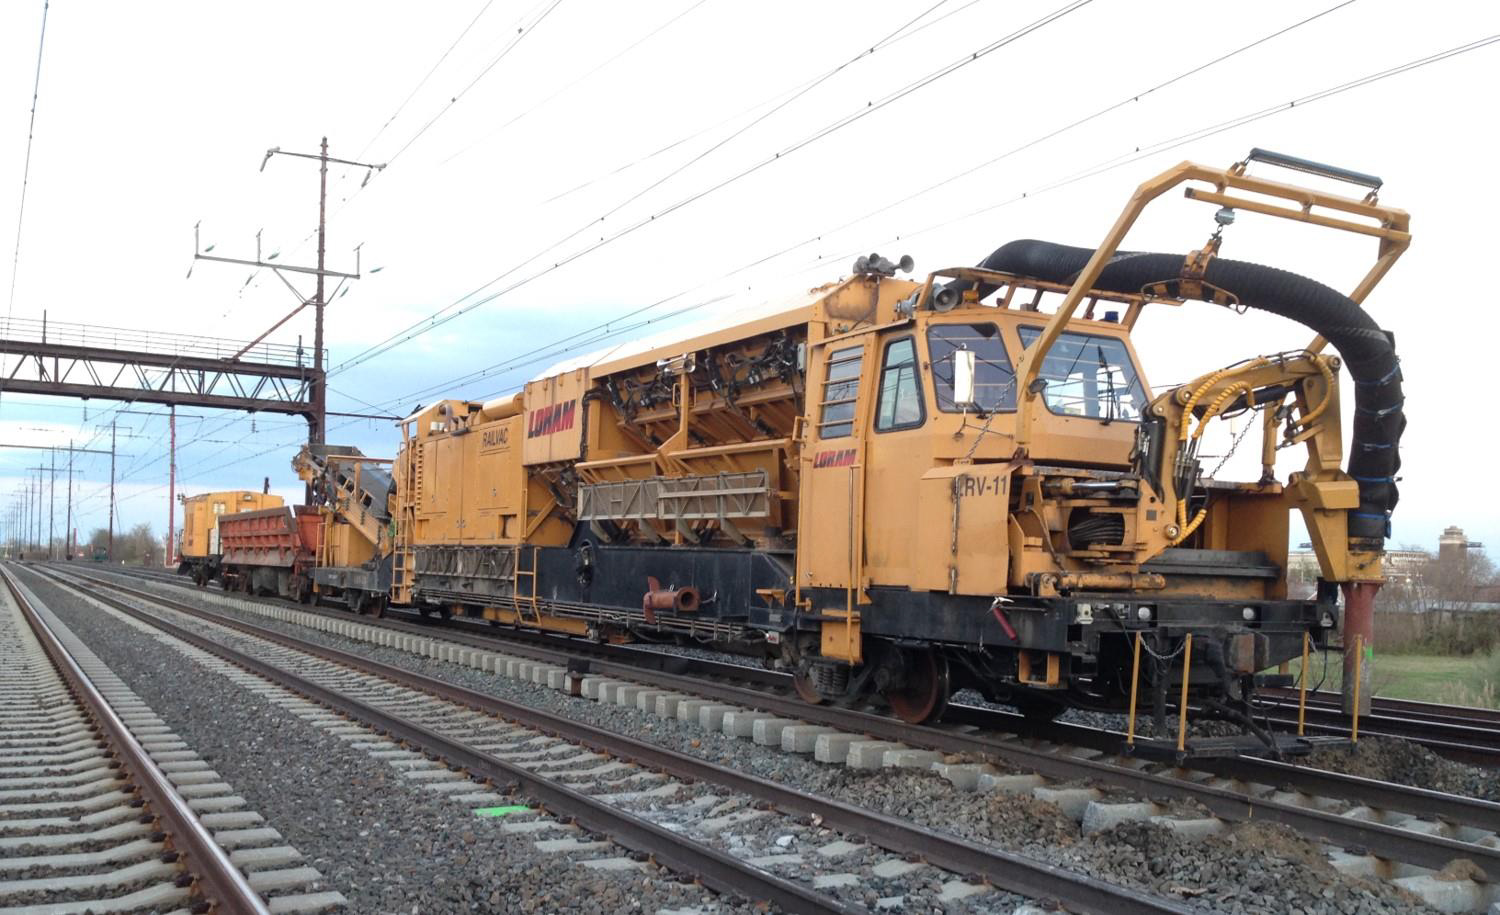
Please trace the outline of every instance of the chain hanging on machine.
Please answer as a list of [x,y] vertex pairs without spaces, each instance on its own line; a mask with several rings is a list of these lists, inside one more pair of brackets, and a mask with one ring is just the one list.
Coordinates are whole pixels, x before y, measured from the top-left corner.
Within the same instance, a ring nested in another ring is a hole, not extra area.
[[[1248,434],[1251,429],[1255,427],[1256,423],[1247,421],[1241,431],[1235,435],[1228,450],[1207,475],[1208,478],[1216,478],[1218,473],[1233,456],[1241,443]],[[1260,410],[1252,411],[1258,414]]]

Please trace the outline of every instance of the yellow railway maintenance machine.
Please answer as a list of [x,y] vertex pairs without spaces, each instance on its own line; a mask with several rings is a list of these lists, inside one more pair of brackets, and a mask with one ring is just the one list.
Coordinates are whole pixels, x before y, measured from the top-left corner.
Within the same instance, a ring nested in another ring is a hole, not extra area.
[[201,587],[219,576],[221,555],[218,527],[219,518],[224,515],[282,507],[285,501],[281,496],[260,492],[241,490],[205,493],[190,497],[179,496],[183,509],[183,522],[177,546],[178,564],[177,573],[192,577]]
[[[1290,678],[1265,671],[1337,639],[1370,648],[1370,605],[1379,583],[1403,418],[1394,344],[1359,305],[1409,243],[1407,214],[1377,203],[1378,178],[1259,150],[1227,170],[1183,163],[1141,186],[1097,250],[1017,240],[972,267],[941,270],[919,283],[895,277],[912,264],[861,257],[852,276],[752,319],[563,366],[500,402],[440,401],[405,419],[396,475],[393,601],[602,638],[675,637],[735,645],[791,670],[807,700],[851,702],[876,693],[913,723],[939,718],[952,691],[969,686],[1044,719],[1069,706],[1145,711],[1157,719],[1157,739],[1136,746],[1170,752],[1233,752],[1252,743],[1290,750],[1308,746],[1264,732],[1252,720],[1254,686]],[[1145,305],[1191,300],[1267,310],[1304,323],[1320,335],[1301,349],[1247,360],[1154,395],[1138,365],[1130,335]],[[1282,270],[1218,258],[1223,231],[1238,211],[1283,218],[1376,238],[1377,263],[1349,296]],[[1205,246],[1186,255],[1119,252],[1125,234],[1149,201],[1184,183],[1187,198],[1215,205],[1218,227]],[[1263,475],[1250,483],[1206,478],[1196,453],[1205,425],[1221,417],[1259,413]],[[1322,570],[1314,600],[1287,599],[1288,515],[1301,510]],[[1167,713],[1187,709],[1240,724],[1240,737],[1170,746]],[[1337,196],[1248,175],[1258,161],[1365,187],[1364,198]],[[1339,368],[1355,379],[1353,439],[1343,467]],[[1307,464],[1282,483],[1273,474],[1279,449],[1300,445]]]
[[308,444],[293,458],[292,467],[310,490],[310,503],[320,518],[313,544],[317,560],[312,573],[313,587],[306,598],[343,602],[352,612],[382,615],[391,585],[392,539],[390,503],[393,486],[389,459],[369,458],[353,447]]

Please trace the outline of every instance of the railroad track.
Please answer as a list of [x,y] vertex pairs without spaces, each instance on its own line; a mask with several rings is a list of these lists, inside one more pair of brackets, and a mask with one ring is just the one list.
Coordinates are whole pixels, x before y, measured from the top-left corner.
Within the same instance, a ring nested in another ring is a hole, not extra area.
[[[1500,710],[1445,705],[1382,697],[1373,699],[1371,715],[1361,717],[1360,735],[1401,739],[1421,745],[1446,758],[1478,766],[1500,767]],[[706,675],[786,690],[790,681],[785,675],[745,665],[667,655],[626,645],[593,645],[577,640],[568,640],[566,649],[557,647],[557,638],[516,629],[507,633],[508,640],[519,641],[540,651],[551,651],[553,661],[563,656],[559,652],[587,653],[602,659],[685,672],[692,670]],[[1341,737],[1350,735],[1350,719],[1342,713],[1338,693],[1319,691],[1309,693],[1306,727],[1308,734]],[[1041,731],[1015,716],[992,715],[984,708],[954,704],[947,718],[996,729],[1029,732],[1060,739],[1081,739],[1077,731]],[[1264,690],[1266,720],[1287,732],[1297,726],[1296,690]],[[194,586],[177,575],[159,570],[111,568],[107,570],[191,590]],[[471,634],[494,640],[496,630],[483,624],[462,620],[449,620],[444,624]],[[436,623],[416,612],[387,609],[387,625],[399,622],[430,626]],[[302,608],[348,619],[347,612],[329,608]],[[1102,737],[1088,737],[1089,746],[1103,747]],[[272,605],[301,607],[293,603],[270,599]],[[1124,735],[1104,731],[1117,743]]]
[[52,915],[80,912],[205,909],[236,915],[321,911],[344,902],[341,894],[309,888],[320,878],[314,869],[296,866],[301,856],[268,827],[112,673],[6,571],[0,570],[5,586],[0,592],[0,911]]
[[[1070,911],[1108,913],[1188,913],[1192,907],[990,847],[976,845],[906,821],[797,790],[702,759],[282,633],[88,576],[88,596],[127,616],[335,710],[410,747],[494,784],[495,790],[544,805],[548,814],[535,829],[567,828],[568,821],[681,873],[700,876],[711,888],[801,912],[848,912],[861,908],[828,891],[862,884],[867,878],[846,873],[843,856],[865,850],[864,869],[875,875],[899,876],[928,865],[949,872],[945,901],[959,911],[972,893],[983,912],[986,882],[1018,896],[1058,901]],[[771,873],[783,856],[771,848],[758,855],[730,854],[711,838],[723,827],[758,822],[762,817],[779,819],[771,834],[802,835],[810,823],[841,834],[809,857],[826,857],[825,873],[794,881]],[[198,624],[190,629],[141,608],[152,605],[189,616]],[[73,578],[48,569],[45,576],[66,586]]]
[[[1029,791],[1076,812],[1086,830],[1125,820],[1150,818],[1182,831],[1216,832],[1224,823],[1271,820],[1329,844],[1336,865],[1347,872],[1390,877],[1421,895],[1466,892],[1472,900],[1483,901],[1491,891],[1477,884],[1434,880],[1421,871],[1442,869],[1455,859],[1468,858],[1492,874],[1500,874],[1500,843],[1493,831],[1500,818],[1499,804],[1303,767],[1245,758],[1195,763],[1196,772],[1111,758],[1097,748],[1101,733],[1086,728],[1053,726],[1047,731],[1054,742],[1039,743],[977,731],[913,727],[886,717],[848,709],[806,706],[798,699],[766,693],[762,683],[775,672],[756,671],[762,685],[751,688],[595,659],[587,660],[588,676],[568,680],[566,654],[530,646],[513,651],[532,660],[505,659],[505,671],[580,689],[596,699],[658,710],[675,699],[679,719],[689,708],[714,729],[746,728],[760,743],[763,731],[801,729],[798,739],[811,735],[819,757],[851,763],[857,749],[865,766],[871,753],[903,755],[903,763],[939,765],[954,782],[1002,790]],[[345,614],[325,615],[210,593],[201,596],[233,607],[459,663],[500,667],[495,640],[389,620],[372,627]],[[1025,775],[1010,777],[978,765],[939,764],[938,753],[978,754],[999,760]],[[1166,803],[1195,801],[1212,814],[1209,822],[1164,816]],[[1127,791],[1141,800],[1115,804],[1094,788],[1056,787],[1079,781]],[[126,593],[191,612],[200,612],[160,594],[125,589]],[[993,729],[996,715],[1017,719],[989,709],[971,709],[975,725]]]
[[[1360,718],[1360,734],[1400,738],[1425,746],[1445,757],[1476,765],[1492,767],[1500,766],[1500,710],[1463,706],[1454,706],[1410,700],[1377,697],[1372,701],[1371,714]],[[1337,693],[1318,691],[1308,694],[1306,721],[1309,733],[1349,734],[1351,720],[1342,712],[1342,697]],[[1286,727],[1296,727],[1298,697],[1294,690],[1266,691],[1265,700],[1276,703],[1269,707],[1269,719]]]

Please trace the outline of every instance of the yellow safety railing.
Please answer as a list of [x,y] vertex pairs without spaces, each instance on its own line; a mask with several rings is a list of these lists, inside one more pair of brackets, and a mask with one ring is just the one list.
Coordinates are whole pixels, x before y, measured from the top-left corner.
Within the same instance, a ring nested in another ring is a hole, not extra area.
[[1127,735],[1127,745],[1133,745],[1134,741],[1136,722],[1138,680],[1142,645],[1142,633],[1138,630],[1135,634],[1130,696]]
[[1309,669],[1310,633],[1304,631],[1302,655],[1299,682],[1299,708],[1297,733],[1299,737],[1304,736],[1305,728],[1306,698]]
[[1189,682],[1193,635],[1190,631],[1185,637],[1184,648],[1184,669],[1180,698],[1179,722],[1177,748],[1179,753],[1185,751]]

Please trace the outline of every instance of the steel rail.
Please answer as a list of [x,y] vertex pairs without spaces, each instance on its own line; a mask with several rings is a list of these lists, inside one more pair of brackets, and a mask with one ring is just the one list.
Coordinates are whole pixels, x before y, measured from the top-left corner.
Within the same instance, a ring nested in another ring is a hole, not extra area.
[[[90,577],[93,581],[178,612],[379,677],[681,778],[715,784],[744,793],[785,813],[820,817],[824,826],[865,838],[897,854],[917,856],[943,870],[982,877],[1002,889],[1034,898],[1058,900],[1075,912],[1105,915],[1185,915],[1196,910],[1184,904],[1106,882],[1018,854],[979,845],[893,817],[789,787],[660,746],[266,628]],[[90,596],[186,642],[455,762],[470,772],[511,785],[574,817],[591,830],[619,837],[626,846],[649,853],[681,872],[718,876],[727,868],[753,871],[756,880],[796,892],[796,896],[748,893],[744,886],[720,885],[743,895],[771,899],[791,911],[849,911],[842,904],[710,849],[704,850],[686,838],[445,737],[368,706],[96,591]],[[628,831],[615,832],[615,819],[634,820]],[[688,855],[672,857],[684,842],[694,847]],[[700,860],[702,851],[711,852],[712,861]],[[47,578],[67,581],[49,571]]]
[[[629,660],[609,660],[625,656],[624,646],[599,646],[568,639],[566,647],[595,655],[582,661],[554,644],[546,645],[528,634],[521,645],[506,639],[506,650],[593,675],[624,679],[758,709],[789,717],[946,752],[1030,754],[1022,759],[1005,757],[1014,765],[1035,767],[1040,774],[1063,779],[1083,777],[1104,778],[1097,772],[1041,771],[1047,761],[1059,759],[1056,755],[1026,748],[1013,741],[910,725],[882,716],[827,706],[811,706],[791,694],[772,695],[761,688],[791,689],[789,674],[720,661],[707,661],[635,648]],[[1308,767],[1242,756],[1194,760],[1187,767],[1246,782],[1292,787],[1308,793],[1337,796],[1382,809],[1490,829],[1500,820],[1500,803]],[[1118,732],[1070,724],[1030,722],[1017,713],[954,703],[944,721],[1085,747],[1105,753],[1118,753],[1125,737]],[[490,628],[444,626],[441,637],[461,644],[493,650],[497,640]],[[433,636],[434,624],[385,619],[362,622],[425,637]],[[1163,791],[1134,781],[1146,772],[1095,762],[1125,776],[1114,783],[1152,795]],[[756,689],[689,676],[689,670],[705,672],[715,677],[752,683]],[[151,599],[172,600],[118,585],[123,591]],[[1171,785],[1181,785],[1183,780],[1157,775]],[[328,610],[324,615],[341,618],[348,614]],[[290,603],[303,612],[321,612]]]
[[[1463,706],[1453,706],[1376,696],[1373,700],[1374,715],[1361,717],[1361,734],[1394,737],[1418,743],[1447,756],[1480,765],[1500,765],[1500,710]],[[791,681],[783,674],[740,664],[672,655],[623,644],[595,643],[506,626],[504,639],[544,652],[578,651],[606,659],[620,659],[639,667],[677,673],[691,670],[783,688]],[[495,628],[457,617],[439,622],[410,610],[390,607],[378,623],[366,618],[364,622],[371,625],[404,626],[413,634],[437,625],[493,642]],[[1309,709],[1315,719],[1310,723],[1319,733],[1348,734],[1346,717],[1338,710],[1339,694],[1320,691],[1309,694]],[[1290,725],[1296,721],[1286,703],[1298,701],[1296,691],[1263,689],[1260,694],[1281,704],[1266,710],[1277,722]],[[113,570],[134,577],[191,589],[190,584],[175,576],[150,570]],[[340,617],[348,614],[335,608],[311,607],[279,600],[225,594],[295,607],[304,611]],[[951,707],[957,716],[974,707],[955,704]],[[1430,722],[1436,727],[1424,728],[1417,722]]]
[[103,734],[111,751],[169,840],[169,846],[178,856],[177,861],[194,880],[198,893],[218,912],[227,915],[269,915],[270,910],[183,798],[60,641],[25,594],[9,570],[0,565],[0,576],[50,660],[67,682],[74,698],[81,703]]
[[[1372,698],[1372,706],[1379,712],[1418,720],[1447,721],[1476,725],[1500,724],[1500,709],[1461,705],[1452,705],[1421,700],[1377,696]],[[1340,693],[1325,690],[1308,690],[1308,706],[1316,705],[1326,708],[1339,708],[1342,701]],[[1293,689],[1261,689],[1259,693],[1266,697],[1284,703],[1297,701],[1297,692]]]
[[[1500,729],[1493,725],[1472,726],[1456,724],[1450,721],[1431,721],[1413,720],[1387,714],[1375,713],[1359,718],[1359,736],[1395,738],[1418,744],[1442,756],[1481,767],[1500,767]],[[1307,733],[1347,737],[1351,732],[1350,717],[1337,710],[1317,708],[1308,708],[1305,726]],[[1297,722],[1296,709],[1283,709],[1278,711],[1257,713],[1257,717],[1287,727],[1295,727]]]
[[[1500,803],[1297,764],[1247,756],[1196,759],[1184,767],[1243,782],[1293,788],[1308,794],[1343,798],[1380,809],[1427,818],[1437,817],[1450,822],[1490,829],[1500,822]],[[1058,722],[1030,726],[1020,714],[967,706],[961,708],[970,713],[957,719],[988,729],[1029,729],[1039,738],[1110,752],[1117,751],[1124,736],[1117,732]],[[999,723],[1000,719],[1012,719],[1010,724]]]
[[[550,638],[533,636],[524,630],[507,631],[506,650],[601,676],[629,679],[743,705],[747,704],[817,723],[827,723],[824,707],[810,706],[790,695],[791,677],[785,673],[724,661],[699,659],[609,644],[595,645],[574,639],[562,643],[568,648],[599,655],[581,663]],[[1247,756],[1197,759],[1184,766],[1239,781],[1292,787],[1307,793],[1341,797],[1387,810],[1487,828],[1500,821],[1500,804],[1307,766]],[[954,703],[945,717],[946,724],[969,724],[989,731],[1011,733],[1084,747],[1115,755],[1126,739],[1119,731],[1056,722],[1039,724],[1011,711]],[[491,627],[453,625],[449,620],[440,637],[466,645],[493,650],[497,640]],[[436,624],[386,618],[362,622],[416,635],[431,636]],[[759,690],[731,692],[726,680],[781,690],[786,698],[770,709],[771,698]],[[927,730],[919,728],[891,738],[922,747]],[[667,676],[686,677],[694,673],[719,678],[719,682],[690,679],[666,680]],[[971,752],[993,752],[993,747],[976,736]],[[348,614],[329,610],[326,615],[341,619]],[[507,637],[520,633],[519,644]],[[297,605],[303,612],[321,612]]]

